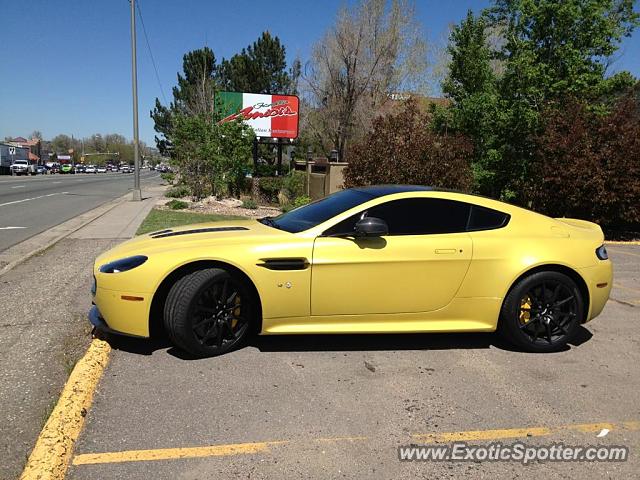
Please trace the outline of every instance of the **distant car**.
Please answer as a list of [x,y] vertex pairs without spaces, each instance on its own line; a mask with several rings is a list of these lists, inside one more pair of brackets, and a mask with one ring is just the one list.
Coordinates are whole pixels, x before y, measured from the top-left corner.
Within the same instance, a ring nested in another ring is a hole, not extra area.
[[97,173],[97,170],[95,166],[93,165],[87,165],[85,169],[85,173]]
[[70,164],[61,164],[59,172],[62,174],[68,174],[75,173],[74,170],[73,166]]
[[96,172],[99,173],[105,173],[107,172],[107,168],[104,166],[99,166],[96,168]]
[[81,164],[76,164],[74,168],[76,173],[83,173],[85,170],[85,166]]
[[120,167],[120,172],[123,173],[130,173],[130,167],[128,165],[124,165]]
[[30,163],[26,160],[15,160],[10,167],[11,174],[16,176],[21,175],[27,175],[32,172],[30,172]]
[[43,165],[39,165],[37,166],[36,167],[36,173],[39,174],[47,174],[47,168]]

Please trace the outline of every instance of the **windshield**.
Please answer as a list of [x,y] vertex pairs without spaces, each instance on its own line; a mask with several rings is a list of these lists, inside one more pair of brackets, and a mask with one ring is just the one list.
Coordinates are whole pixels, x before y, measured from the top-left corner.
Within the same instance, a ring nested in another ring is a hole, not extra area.
[[343,190],[329,196],[304,206],[283,214],[274,218],[270,218],[262,219],[262,223],[292,233],[300,232],[314,227],[339,214],[376,197],[376,195],[360,190]]

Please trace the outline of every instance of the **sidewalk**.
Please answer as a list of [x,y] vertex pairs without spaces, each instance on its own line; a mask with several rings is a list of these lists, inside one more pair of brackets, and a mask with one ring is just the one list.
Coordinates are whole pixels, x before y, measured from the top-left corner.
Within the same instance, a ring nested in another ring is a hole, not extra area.
[[0,391],[0,403],[4,418],[0,426],[0,457],[4,460],[0,465],[0,479],[10,479],[18,476],[35,441],[76,361],[81,357],[90,341],[90,327],[86,319],[86,314],[91,303],[90,287],[93,261],[101,252],[133,236],[139,225],[158,200],[164,190],[162,186],[151,186],[143,191],[146,199],[141,202],[125,201],[53,246],[12,269],[0,277]]

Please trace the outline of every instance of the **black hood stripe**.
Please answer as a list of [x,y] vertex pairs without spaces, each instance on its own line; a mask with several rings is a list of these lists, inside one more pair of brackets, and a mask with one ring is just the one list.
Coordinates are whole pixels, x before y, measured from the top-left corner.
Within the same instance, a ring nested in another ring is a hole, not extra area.
[[183,235],[201,233],[218,232],[231,231],[235,231],[250,230],[245,227],[212,227],[210,228],[204,228],[188,230],[180,231],[175,232],[170,230],[157,232],[150,234],[153,239]]
[[166,229],[158,231],[149,233],[150,236],[153,236],[165,233],[168,233],[174,231],[171,229]]

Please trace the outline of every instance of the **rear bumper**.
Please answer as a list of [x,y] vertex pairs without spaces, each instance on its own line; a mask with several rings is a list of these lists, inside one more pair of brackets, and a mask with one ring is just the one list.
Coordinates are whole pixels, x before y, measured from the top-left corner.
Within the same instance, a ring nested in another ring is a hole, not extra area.
[[609,297],[613,284],[613,269],[611,260],[599,261],[597,266],[580,269],[578,271],[585,281],[589,292],[590,301],[589,310],[586,321],[590,321],[601,313]]

